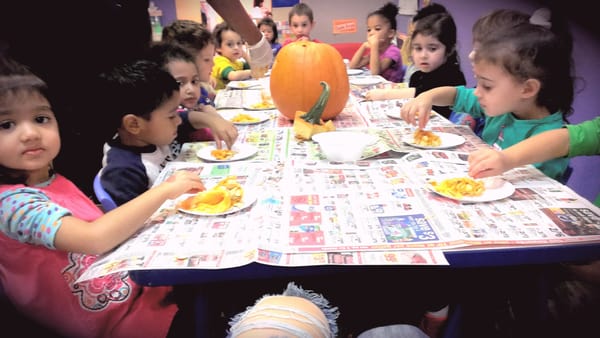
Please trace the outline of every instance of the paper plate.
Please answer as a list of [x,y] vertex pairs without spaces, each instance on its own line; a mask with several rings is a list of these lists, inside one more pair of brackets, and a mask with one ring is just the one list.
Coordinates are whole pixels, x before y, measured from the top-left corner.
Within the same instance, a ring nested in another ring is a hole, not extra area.
[[[222,212],[218,213],[208,213],[206,212],[189,210],[181,208],[178,208],[178,210],[184,213],[195,215],[204,216],[218,216],[230,214],[240,211],[247,208],[253,204],[257,199],[257,194],[250,189],[248,190],[244,188],[244,194],[241,201],[228,209]],[[177,203],[195,195],[196,194],[186,194],[179,198]]]
[[266,107],[260,106],[256,106],[261,102],[257,103],[245,105],[243,107],[244,110],[254,111],[258,111],[271,110],[276,109],[276,107],[275,105],[269,106],[264,106]]
[[[457,198],[453,196],[436,191],[431,184],[427,183],[427,187],[433,192],[441,196],[462,202],[477,203],[484,202],[488,202],[500,200],[511,196],[515,192],[515,188],[513,184],[505,180],[502,185],[494,188],[486,188],[482,195],[478,196],[464,196],[461,198]],[[446,178],[437,178],[431,179],[437,181],[441,181]]]
[[247,80],[243,81],[230,81],[227,85],[227,87],[237,89],[247,89],[256,87],[261,85],[261,83],[257,80]]
[[381,77],[375,76],[352,76],[349,80],[351,84],[359,86],[365,86],[374,85],[382,82],[382,81]]
[[[270,115],[266,113],[258,111],[250,113],[246,113],[238,110],[236,111],[219,111],[219,114],[224,118],[230,121],[236,125],[250,125],[257,124],[261,123],[270,119]],[[248,115],[256,119],[255,121],[242,122],[242,121],[237,122],[231,120],[236,116],[240,114]]]
[[350,76],[358,75],[363,74],[364,70],[360,69],[347,69],[347,74]]
[[258,150],[255,146],[250,144],[244,143],[236,144],[231,149],[237,152],[230,158],[222,160],[214,158],[211,154],[212,150],[216,149],[216,146],[212,145],[206,146],[197,151],[196,155],[200,158],[207,161],[218,162],[227,162],[241,160],[248,158],[256,154]]
[[412,133],[403,137],[402,141],[414,147],[424,149],[445,149],[455,147],[462,144],[467,140],[463,136],[455,134],[442,132],[433,132],[440,137],[441,141],[441,145],[437,146],[425,146],[414,143],[414,138]]

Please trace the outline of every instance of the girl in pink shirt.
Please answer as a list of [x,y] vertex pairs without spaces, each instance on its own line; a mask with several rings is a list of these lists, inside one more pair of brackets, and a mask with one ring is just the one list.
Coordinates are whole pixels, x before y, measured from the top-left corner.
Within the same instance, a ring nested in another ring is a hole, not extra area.
[[396,37],[396,16],[398,12],[398,7],[390,2],[373,12],[367,16],[367,41],[362,44],[355,53],[349,63],[349,67],[353,69],[359,69],[364,67],[368,67],[373,75],[380,75],[390,82],[402,82],[404,72],[402,62],[400,49],[392,42]]
[[0,59],[0,252],[0,284],[7,297],[18,311],[62,336],[71,337],[165,337],[173,328],[171,324],[178,310],[177,306],[166,299],[172,290],[167,287],[142,287],[131,280],[126,272],[80,282],[75,282],[98,256],[113,249],[142,228],[146,219],[167,199],[175,198],[184,193],[204,188],[198,176],[188,172],[179,173],[161,185],[148,191],[126,204],[104,215],[98,207],[69,180],[53,171],[52,162],[60,150],[60,141],[57,120],[47,99],[45,83],[22,66],[10,60]]

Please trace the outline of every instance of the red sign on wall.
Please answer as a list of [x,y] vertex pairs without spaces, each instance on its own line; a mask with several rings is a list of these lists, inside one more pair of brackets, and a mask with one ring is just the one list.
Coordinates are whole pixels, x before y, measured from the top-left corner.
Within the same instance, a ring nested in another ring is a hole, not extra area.
[[333,34],[345,34],[356,33],[357,31],[357,19],[353,18],[355,19],[341,19],[333,20]]

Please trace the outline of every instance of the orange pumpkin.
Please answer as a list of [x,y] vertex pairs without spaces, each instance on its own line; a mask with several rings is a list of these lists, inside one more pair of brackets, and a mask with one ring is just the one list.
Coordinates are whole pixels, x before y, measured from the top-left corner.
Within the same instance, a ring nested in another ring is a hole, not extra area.
[[330,87],[330,96],[321,118],[326,121],[332,119],[341,113],[347,103],[349,95],[349,81],[345,65],[341,56],[337,50],[329,44],[306,41],[296,41],[285,46],[279,51],[272,68],[270,78],[270,90],[273,101],[278,110],[288,119],[293,120],[297,111],[309,111],[319,97],[323,89],[320,84],[321,80],[327,82]]

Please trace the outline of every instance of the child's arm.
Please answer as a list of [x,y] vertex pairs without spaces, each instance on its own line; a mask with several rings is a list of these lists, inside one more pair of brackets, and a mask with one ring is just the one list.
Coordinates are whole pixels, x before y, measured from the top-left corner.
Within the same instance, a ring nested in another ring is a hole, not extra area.
[[220,149],[223,141],[230,150],[238,136],[238,131],[236,126],[232,122],[225,119],[217,112],[215,108],[209,105],[200,105],[197,107],[201,110],[192,110],[188,112],[188,119],[193,128],[197,129],[204,128],[210,128],[216,143],[216,147]]
[[500,151],[492,149],[483,149],[472,152],[469,156],[469,175],[475,178],[480,178],[497,175],[516,167],[528,164],[542,162],[556,158],[563,157],[567,155],[569,151],[569,134],[567,128],[561,128],[543,132],[530,137],[506,149]]
[[379,45],[380,41],[376,34],[372,36],[368,37],[367,43],[369,44],[370,48],[369,63],[369,67],[371,74],[375,75],[379,75],[386,69],[390,66],[392,60],[387,60],[387,63],[380,60]]
[[103,254],[113,249],[133,235],[144,226],[144,222],[167,200],[176,198],[184,193],[204,190],[205,188],[198,175],[191,172],[182,171],[177,173],[158,186],[148,190],[141,195],[93,221],[88,222],[73,216],[66,216],[62,218],[62,224],[57,231],[54,242],[56,249],[65,251],[92,254]]
[[366,65],[368,61],[368,56],[364,55],[369,46],[368,42],[364,42],[358,49],[354,54],[349,64],[349,68],[353,69],[357,69],[362,67]]
[[431,89],[420,94],[414,99],[409,101],[401,108],[400,115],[404,121],[415,126],[418,122],[419,129],[424,129],[428,121],[433,105],[440,106],[452,106],[455,101],[457,91],[455,87],[449,86],[444,86]]
[[370,90],[365,93],[365,99],[373,101],[381,100],[402,99],[410,98],[414,98],[415,93],[416,91],[414,87],[407,88],[382,89],[374,89]]
[[251,78],[251,70],[249,69],[245,69],[243,70],[234,70],[230,71],[227,75],[227,79],[231,81],[233,81],[246,80]]

